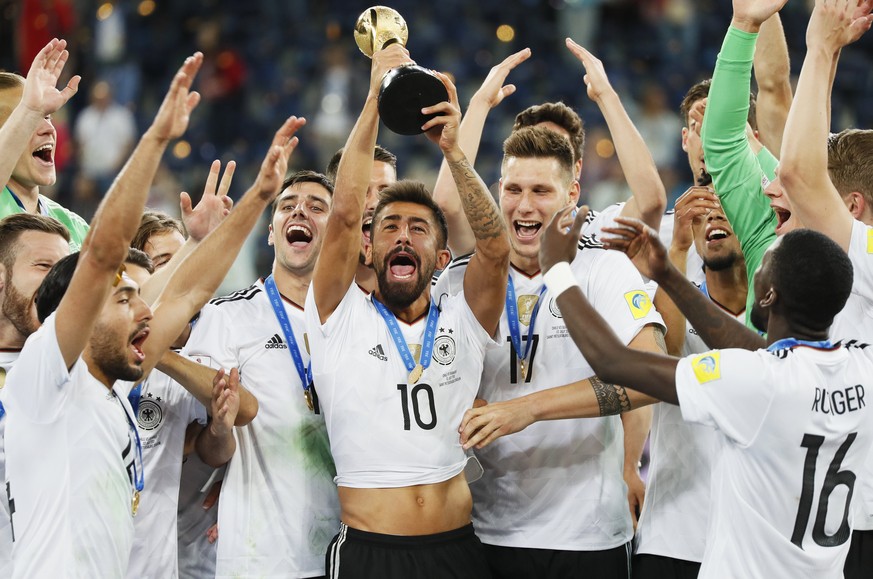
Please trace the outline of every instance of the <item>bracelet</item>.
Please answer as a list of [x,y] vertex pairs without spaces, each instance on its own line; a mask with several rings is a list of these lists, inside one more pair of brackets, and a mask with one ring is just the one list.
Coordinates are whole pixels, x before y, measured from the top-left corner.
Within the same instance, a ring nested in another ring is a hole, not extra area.
[[559,262],[550,268],[543,277],[545,285],[552,293],[556,298],[569,288],[574,286],[579,287],[575,276],[568,262]]

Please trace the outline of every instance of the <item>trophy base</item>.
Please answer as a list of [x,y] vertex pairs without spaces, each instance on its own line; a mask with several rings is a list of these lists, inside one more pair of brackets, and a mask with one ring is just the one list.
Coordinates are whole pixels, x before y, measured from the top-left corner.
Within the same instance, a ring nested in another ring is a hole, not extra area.
[[402,135],[416,135],[422,133],[421,126],[436,115],[423,115],[421,109],[448,100],[448,93],[442,82],[428,70],[416,65],[408,65],[393,69],[386,74],[381,85],[378,104],[380,118],[389,130]]

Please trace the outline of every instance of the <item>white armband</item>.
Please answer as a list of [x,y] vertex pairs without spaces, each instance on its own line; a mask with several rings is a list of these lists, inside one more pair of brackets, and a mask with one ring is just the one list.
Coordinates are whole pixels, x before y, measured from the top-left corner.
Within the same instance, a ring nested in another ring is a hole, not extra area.
[[552,267],[543,277],[545,285],[552,293],[556,298],[569,288],[574,286],[578,287],[578,282],[568,262],[559,262]]

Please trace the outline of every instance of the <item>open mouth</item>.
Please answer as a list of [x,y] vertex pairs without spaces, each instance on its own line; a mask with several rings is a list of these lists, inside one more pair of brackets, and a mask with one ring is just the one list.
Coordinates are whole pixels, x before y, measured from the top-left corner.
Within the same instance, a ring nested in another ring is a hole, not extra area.
[[515,220],[513,224],[517,238],[525,240],[535,238],[542,226],[542,222],[532,221],[527,221]]
[[373,219],[372,215],[366,215],[362,223],[362,235],[364,238],[365,242],[370,243],[371,239],[371,226]]
[[399,252],[389,259],[388,263],[389,269],[393,277],[399,280],[404,280],[411,279],[414,275],[418,267],[416,259],[410,254],[403,252]]
[[305,247],[313,240],[313,235],[310,229],[304,225],[300,224],[291,224],[286,230],[286,239],[291,246],[301,248]]
[[50,143],[46,143],[35,150],[32,154],[33,157],[44,163],[49,164],[53,164],[53,145]]
[[790,211],[784,208],[772,205],[771,206],[777,217],[777,222],[776,231],[778,232],[786,223],[790,219],[791,215]]
[[145,355],[143,349],[143,345],[150,332],[149,328],[146,327],[134,333],[130,341],[130,347],[134,354],[137,364],[141,364],[145,360]]
[[726,239],[731,235],[726,230],[718,227],[714,227],[708,231],[705,238],[707,243],[716,242]]

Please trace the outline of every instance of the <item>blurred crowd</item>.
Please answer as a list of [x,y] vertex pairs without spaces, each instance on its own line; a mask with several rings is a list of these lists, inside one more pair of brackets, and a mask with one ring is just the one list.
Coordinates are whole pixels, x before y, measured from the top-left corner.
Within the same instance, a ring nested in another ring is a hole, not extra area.
[[[231,196],[252,180],[268,143],[265,138],[288,114],[305,115],[309,121],[293,161],[295,168],[324,169],[331,155],[344,143],[366,91],[370,64],[354,43],[352,31],[357,16],[370,5],[359,1],[255,0],[232,2],[225,0],[170,1],[166,0],[0,0],[0,68],[26,74],[33,56],[52,36],[71,39],[71,62],[64,72],[83,75],[79,94],[53,119],[58,130],[58,185],[47,193],[88,220],[156,107],[170,80],[171,65],[197,49],[207,58],[196,87],[204,97],[185,139],[175,145],[156,181],[149,205],[177,215],[180,190],[199,195],[212,159],[236,160],[240,166]],[[520,48],[531,47],[534,56],[509,77],[519,91],[491,113],[476,166],[487,183],[498,179],[501,145],[518,110],[546,100],[562,100],[581,113],[587,132],[582,200],[599,209],[629,196],[611,141],[596,106],[584,94],[581,68],[564,47],[563,38],[570,36],[597,54],[656,159],[671,202],[689,185],[680,146],[678,104],[691,83],[709,76],[732,8],[727,0],[522,0],[515,2],[446,0],[430,3],[396,0],[390,4],[406,18],[411,36],[407,46],[417,63],[452,74],[464,105],[493,66]],[[873,126],[873,109],[862,104],[873,100],[873,37],[865,36],[843,60],[833,93],[833,129]],[[440,158],[423,137],[402,137],[383,130],[379,141],[400,157],[399,174],[433,184]],[[794,0],[781,11],[795,76],[805,50],[804,33],[811,6],[806,0]]]

